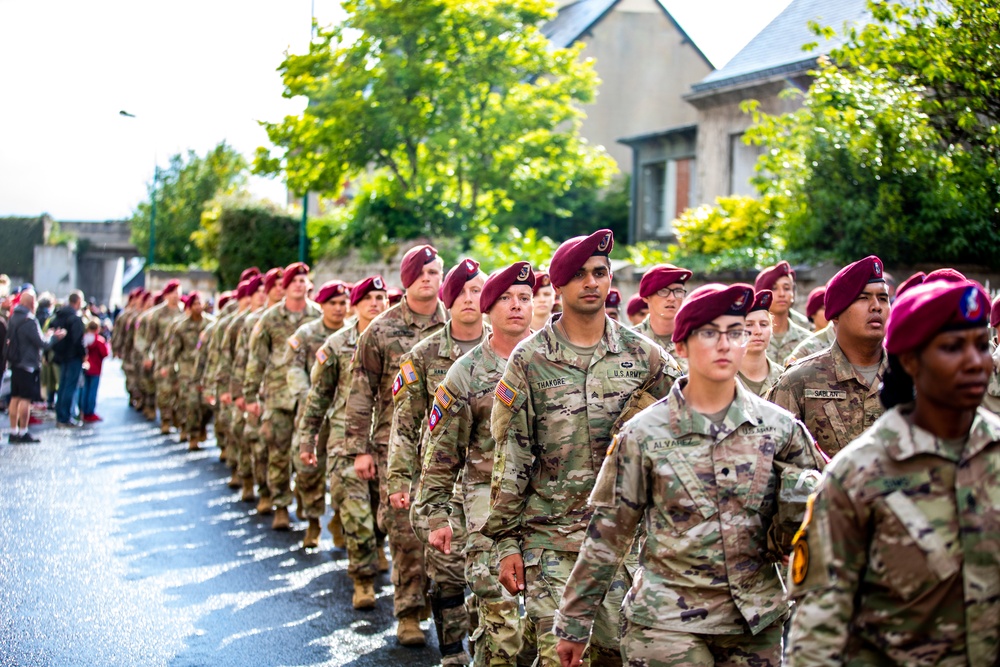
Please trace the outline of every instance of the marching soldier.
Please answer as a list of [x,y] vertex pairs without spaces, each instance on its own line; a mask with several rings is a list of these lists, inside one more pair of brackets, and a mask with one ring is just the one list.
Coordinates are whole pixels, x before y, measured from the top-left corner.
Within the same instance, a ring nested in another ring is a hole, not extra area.
[[756,293],[752,306],[746,316],[745,324],[749,337],[745,354],[741,363],[738,378],[751,393],[764,398],[783,372],[783,367],[766,356],[771,334],[771,317],[769,313],[772,295],[769,289]]
[[183,389],[180,403],[177,407],[177,423],[179,428],[188,435],[189,450],[196,451],[200,448],[199,444],[207,438],[206,428],[211,413],[203,400],[201,388],[196,377],[197,361],[202,331],[215,319],[210,316],[203,315],[202,295],[197,291],[193,291],[184,296],[184,314],[174,328],[166,349],[167,365],[175,369],[178,381]]
[[677,357],[674,344],[671,338],[675,324],[675,317],[687,294],[686,284],[693,274],[690,270],[667,264],[655,266],[647,271],[640,281],[638,294],[648,307],[648,316],[634,330],[656,342],[676,360],[682,371],[686,372],[686,361]]
[[795,301],[795,272],[785,260],[766,268],[759,273],[755,281],[754,291],[770,290],[773,295],[771,310],[772,320],[772,337],[767,355],[780,364],[786,364],[786,360],[797,345],[810,335],[810,331],[793,321],[793,313],[801,317],[792,307]]
[[797,344],[786,360],[786,365],[792,365],[797,361],[811,355],[829,348],[836,339],[833,323],[826,319],[825,303],[826,286],[820,286],[811,291],[807,301],[806,312],[807,318],[814,324],[814,333]]

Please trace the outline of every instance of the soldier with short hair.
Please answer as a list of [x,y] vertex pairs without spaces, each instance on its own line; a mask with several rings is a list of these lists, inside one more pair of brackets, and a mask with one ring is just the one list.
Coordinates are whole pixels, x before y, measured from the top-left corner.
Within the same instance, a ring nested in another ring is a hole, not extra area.
[[[608,255],[613,247],[613,232],[604,228],[588,236],[573,237],[557,249],[551,262],[550,279],[562,299],[562,314],[552,317],[543,329],[517,345],[495,390],[490,429],[497,443],[492,481],[490,514],[481,532],[496,541],[499,560],[499,581],[512,595],[524,591],[526,612],[537,630],[539,664],[543,667],[558,665],[552,626],[558,600],[582,543],[593,508],[586,503],[611,439],[613,425],[634,402],[663,397],[681,373],[673,359],[655,343],[606,317],[605,302],[612,278]],[[594,636],[595,647],[617,653],[617,607],[627,586],[624,574],[605,603],[601,629]]]
[[202,296],[198,291],[191,291],[183,297],[184,315],[173,328],[165,353],[167,365],[175,368],[179,384],[183,389],[180,396],[181,401],[177,407],[177,423],[182,432],[187,432],[190,451],[197,451],[207,437],[206,429],[211,414],[203,400],[196,376],[198,354],[202,331],[215,319],[211,316],[204,315]]
[[640,568],[625,599],[621,654],[624,664],[690,667],[715,664],[780,667],[783,623],[788,614],[779,568],[804,514],[807,500],[824,462],[803,424],[786,412],[751,393],[735,379],[749,338],[744,319],[756,300],[751,286],[710,284],[694,290],[679,309],[672,337],[680,354],[689,360],[689,375],[675,383],[668,396],[630,420],[612,442],[590,499],[594,509],[580,553],[563,593],[555,626],[562,667],[579,665],[596,611],[641,521],[644,531]]
[[810,335],[810,331],[794,321],[796,316],[805,320],[793,307],[795,300],[795,272],[786,260],[764,269],[758,275],[754,284],[754,291],[772,290],[773,296],[770,312],[772,316],[772,337],[767,353],[770,358],[783,365],[796,346]]
[[873,255],[844,267],[829,282],[825,298],[826,312],[836,326],[836,341],[829,349],[806,358],[786,370],[771,390],[767,399],[788,410],[804,422],[823,452],[832,457],[874,423],[884,413],[877,392],[888,362],[883,347],[885,324],[890,309],[888,291],[884,280],[881,260]]

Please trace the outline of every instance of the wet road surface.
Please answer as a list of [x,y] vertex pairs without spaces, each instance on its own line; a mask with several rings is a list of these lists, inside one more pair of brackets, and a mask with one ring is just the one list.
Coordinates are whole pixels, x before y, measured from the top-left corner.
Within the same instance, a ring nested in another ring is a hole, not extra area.
[[190,452],[128,407],[118,362],[105,364],[98,404],[103,423],[74,430],[55,430],[51,421],[32,430],[41,444],[7,444],[5,415],[0,457],[0,665],[220,665],[404,665],[414,667],[439,663],[432,626],[424,622],[429,647],[409,650],[396,644],[389,575],[382,575],[377,583],[378,607],[371,612],[353,611],[345,552],[333,548],[325,528],[319,551],[300,548],[306,523],[294,521],[291,533],[270,531],[270,517],[257,517],[252,504],[239,502],[239,492],[227,488],[229,471],[220,461],[212,439],[201,452]]

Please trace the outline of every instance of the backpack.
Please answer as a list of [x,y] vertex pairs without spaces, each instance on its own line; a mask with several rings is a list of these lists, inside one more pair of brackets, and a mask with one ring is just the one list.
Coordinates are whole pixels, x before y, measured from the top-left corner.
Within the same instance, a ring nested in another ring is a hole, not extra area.
[[17,336],[17,332],[23,323],[23,321],[15,328],[13,327],[8,329],[5,344],[4,357],[3,361],[7,368],[13,369],[20,360],[20,351]]

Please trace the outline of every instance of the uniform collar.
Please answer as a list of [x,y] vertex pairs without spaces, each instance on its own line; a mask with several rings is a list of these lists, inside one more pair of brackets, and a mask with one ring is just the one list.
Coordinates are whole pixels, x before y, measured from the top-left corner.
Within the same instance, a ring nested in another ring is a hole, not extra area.
[[481,345],[482,353],[482,361],[485,369],[489,372],[502,371],[506,365],[506,360],[502,359],[493,349],[491,343],[493,332],[489,332]]
[[[923,454],[929,454],[949,459],[940,450],[936,436],[912,424],[906,417],[913,409],[913,402],[888,410],[881,420],[886,428],[880,430],[880,436],[887,438],[886,451],[894,460],[901,461]],[[970,429],[968,439],[963,451],[962,460],[967,461],[979,453],[991,443],[1000,441],[1000,419],[981,406],[977,411]]]
[[[442,358],[458,359],[463,354],[452,334],[452,322],[450,319],[443,329],[443,335],[444,337],[443,344],[439,347],[438,356]],[[484,321],[479,341],[480,344],[486,341],[490,331],[489,327]]]
[[[831,356],[833,363],[836,376],[837,382],[843,383],[853,379],[863,386],[865,386],[863,378],[855,371],[854,367],[847,358],[845,354],[836,339],[831,347]],[[878,371],[875,378],[869,388],[869,394],[875,391],[877,391],[888,365],[888,357],[883,347],[881,354]]]
[[[414,313],[409,307],[405,295],[398,305],[403,320],[408,326],[412,326],[416,324]],[[436,324],[445,323],[447,320],[447,314],[443,304],[440,300],[437,300],[436,310],[432,315],[428,326],[432,326]]]
[[722,426],[718,427],[704,415],[688,407],[682,391],[688,382],[688,378],[684,377],[674,383],[667,400],[669,411],[670,432],[677,437],[693,434],[705,435],[720,440],[732,433],[745,423],[761,424],[760,413],[751,398],[752,394],[737,380],[735,397],[727,412]]
[[[538,335],[543,335],[546,345],[546,356],[551,359],[573,365],[579,365],[580,358],[571,348],[560,343],[555,328],[556,323],[561,319],[562,313],[554,313]],[[620,325],[609,317],[605,316],[605,328],[603,336],[599,341],[594,353],[592,363],[602,358],[608,354],[617,354],[621,352],[620,331]]]

